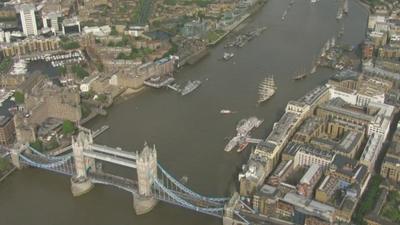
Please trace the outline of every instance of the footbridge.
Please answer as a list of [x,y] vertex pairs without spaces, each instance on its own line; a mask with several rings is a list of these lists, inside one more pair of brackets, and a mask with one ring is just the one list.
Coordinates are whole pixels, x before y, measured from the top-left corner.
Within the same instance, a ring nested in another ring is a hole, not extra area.
[[[50,171],[69,176],[71,180],[71,191],[74,196],[79,196],[88,192],[93,188],[95,184],[110,185],[133,194],[133,205],[137,215],[148,213],[156,206],[159,201],[178,206],[213,216],[223,218],[224,224],[230,225],[237,224],[251,224],[241,212],[251,213],[252,209],[240,200],[237,194],[232,197],[211,197],[202,195],[192,190],[173,177],[170,173],[157,162],[157,152],[155,147],[150,147],[146,144],[141,152],[135,152],[125,151],[120,148],[115,148],[97,144],[93,142],[93,138],[90,132],[80,132],[78,136],[72,138],[72,152],[63,155],[55,156],[46,155],[26,145],[10,152],[12,163],[21,169],[25,166],[29,166]],[[100,166],[102,161],[129,168],[136,170],[136,179],[124,177],[104,172]]]

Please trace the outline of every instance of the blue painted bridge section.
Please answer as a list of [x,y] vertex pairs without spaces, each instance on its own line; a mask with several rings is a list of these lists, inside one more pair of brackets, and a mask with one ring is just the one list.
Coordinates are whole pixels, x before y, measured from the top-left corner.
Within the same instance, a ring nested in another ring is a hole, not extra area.
[[[217,198],[204,196],[190,189],[176,179],[170,174],[159,164],[157,166],[157,176],[153,182],[152,190],[154,197],[161,201],[182,207],[202,213],[222,218],[225,204],[229,201],[229,198]],[[65,175],[72,176],[76,174],[73,155],[72,154],[68,154],[60,156],[50,156],[30,148],[30,151],[20,154],[20,162],[26,165],[54,172]],[[101,172],[89,172],[88,175],[91,181],[98,184],[110,185],[137,195],[138,192],[138,186],[137,181],[130,179]]]

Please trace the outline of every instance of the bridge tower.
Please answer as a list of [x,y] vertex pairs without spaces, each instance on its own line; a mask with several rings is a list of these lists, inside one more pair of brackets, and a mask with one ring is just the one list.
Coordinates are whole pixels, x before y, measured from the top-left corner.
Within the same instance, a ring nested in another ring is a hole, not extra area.
[[136,162],[137,166],[138,188],[138,193],[134,195],[134,208],[137,215],[144,214],[150,212],[154,208],[157,203],[157,199],[153,196],[152,189],[154,180],[157,179],[157,153],[155,147],[151,148],[145,143],[143,150],[139,154],[137,151],[137,158]]
[[89,133],[85,132],[80,132],[76,138],[72,137],[72,147],[76,173],[71,179],[71,191],[74,196],[79,196],[84,194],[90,191],[94,187],[90,179],[87,175],[88,170],[95,169],[94,159],[90,159],[84,156],[83,151],[90,149],[90,146],[93,142],[93,138],[90,132]]
[[223,225],[241,225],[244,224],[234,219],[234,216],[236,208],[237,208],[240,197],[238,193],[236,191],[227,204],[225,205],[224,210],[223,221]]
[[11,163],[18,169],[22,169],[22,166],[20,160],[20,155],[26,148],[26,146],[18,144],[14,146],[15,147],[11,149],[10,153],[11,159]]

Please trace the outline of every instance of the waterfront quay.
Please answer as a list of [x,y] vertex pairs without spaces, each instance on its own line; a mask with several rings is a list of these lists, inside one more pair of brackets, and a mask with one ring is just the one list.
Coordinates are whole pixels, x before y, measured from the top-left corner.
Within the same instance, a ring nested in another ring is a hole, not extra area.
[[[288,2],[271,0],[257,14],[250,18],[248,26],[266,26],[270,28],[262,35],[239,50],[231,61],[224,63],[218,60],[223,54],[223,42],[211,50],[209,55],[195,65],[182,68],[176,75],[176,79],[182,82],[195,79],[203,81],[203,85],[194,93],[184,98],[163,90],[150,90],[112,107],[105,118],[98,117],[85,126],[95,129],[105,124],[110,125],[110,129],[95,140],[99,144],[131,150],[142,150],[144,141],[157,144],[158,161],[176,178],[187,177],[187,186],[207,196],[231,196],[231,192],[237,184],[237,174],[242,164],[247,161],[249,149],[240,154],[225,153],[223,149],[226,143],[225,139],[234,128],[238,120],[254,115],[265,120],[263,128],[253,133],[257,137],[264,137],[281,116],[287,102],[305,94],[313,88],[325,82],[333,72],[325,69],[318,70],[316,75],[296,83],[292,81],[292,74],[311,62],[314,52],[321,48],[324,41],[336,32],[336,3],[331,1],[320,1],[319,9],[303,4],[295,5],[288,15],[287,19],[283,25],[280,18]],[[4,181],[0,187],[5,223],[12,225],[27,223],[34,224],[116,224],[186,224],[188,220],[192,224],[221,224],[221,219],[160,203],[148,215],[136,216],[132,209],[131,194],[106,186],[98,185],[87,194],[77,198],[72,198],[69,188],[71,182],[66,177],[34,169],[28,169],[14,174]],[[364,35],[364,28],[359,26],[365,22],[364,10],[356,8],[347,22],[349,32],[344,34],[344,41],[354,45],[360,42]],[[278,88],[277,94],[266,104],[256,108],[257,86],[267,73],[274,73]],[[116,173],[129,178],[137,176],[130,170],[104,162],[103,171]],[[223,117],[218,113],[223,108],[238,110],[237,114]],[[35,206],[38,202],[52,206],[45,212]],[[24,217],[16,216],[16,212],[27,212]],[[303,23],[307,18],[312,19],[311,24]],[[19,200],[24,201],[24,205],[18,204]],[[46,215],[53,215],[44,221]],[[351,9],[357,6],[350,4]]]

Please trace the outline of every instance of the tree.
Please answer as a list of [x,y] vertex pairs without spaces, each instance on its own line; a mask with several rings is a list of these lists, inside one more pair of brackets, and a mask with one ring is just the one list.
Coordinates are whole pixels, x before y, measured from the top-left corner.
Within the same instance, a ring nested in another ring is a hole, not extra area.
[[39,140],[34,141],[36,142],[32,142],[30,143],[30,147],[31,147],[38,151],[43,152],[44,148],[43,147],[43,143]]
[[68,120],[64,120],[63,122],[62,131],[64,134],[72,134],[75,130],[75,126],[73,122]]
[[118,36],[118,33],[115,26],[112,26],[111,29],[110,35],[116,36],[117,34]]
[[80,48],[80,46],[79,42],[75,41],[72,41],[69,40],[67,41],[64,42],[63,40],[60,44],[62,49],[63,48],[65,50],[75,49]]
[[106,103],[108,98],[107,99],[107,95],[105,94],[100,94],[98,95],[96,100],[102,103]]
[[78,64],[76,64],[72,66],[71,70],[75,73],[78,78],[83,79],[87,76],[89,76],[89,74],[83,67]]
[[24,94],[22,92],[16,91],[14,94],[15,102],[18,104],[23,104],[24,102]]
[[364,217],[366,215],[372,210],[375,204],[379,197],[380,193],[380,189],[379,185],[381,184],[383,178],[382,177],[378,175],[373,175],[375,176],[372,176],[369,182],[368,187],[366,191],[359,202],[355,211],[352,216],[352,220],[357,224],[365,224]]
[[7,72],[10,68],[12,64],[12,58],[10,57],[6,57],[1,61],[0,66],[0,72]]
[[90,115],[91,111],[90,107],[85,104],[81,104],[81,109],[82,117],[85,118]]
[[58,67],[57,70],[61,75],[65,75],[67,71],[65,66],[60,66],[62,67]]
[[5,159],[0,157],[0,172],[5,170],[9,168],[9,162]]

